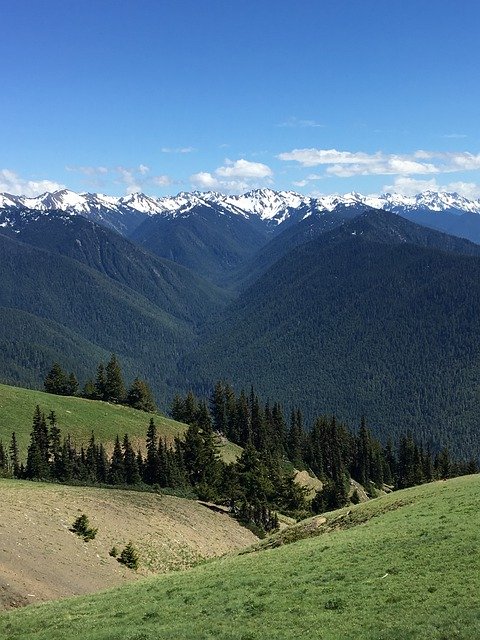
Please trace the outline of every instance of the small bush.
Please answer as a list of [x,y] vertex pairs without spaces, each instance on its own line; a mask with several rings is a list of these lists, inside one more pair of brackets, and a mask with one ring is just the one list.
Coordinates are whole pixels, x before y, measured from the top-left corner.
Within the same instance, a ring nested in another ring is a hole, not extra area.
[[97,533],[98,528],[91,528],[89,522],[88,518],[84,513],[75,520],[75,521],[70,531],[71,531],[84,539],[84,541],[88,541],[94,539]]
[[120,555],[117,559],[117,561],[132,569],[137,570],[139,562],[139,557],[131,541],[126,546],[122,551]]
[[118,551],[116,547],[117,546],[113,546],[109,552],[109,555],[116,558],[118,555]]
[[351,503],[356,505],[357,504],[360,502],[360,498],[357,489],[355,489],[352,494],[350,498]]

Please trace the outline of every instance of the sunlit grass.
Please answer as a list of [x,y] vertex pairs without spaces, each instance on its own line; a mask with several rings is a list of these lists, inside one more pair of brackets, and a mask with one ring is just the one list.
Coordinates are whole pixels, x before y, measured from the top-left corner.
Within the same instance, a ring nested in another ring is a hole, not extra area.
[[480,569],[478,545],[480,502],[480,476],[471,476],[410,489],[352,507],[346,527],[337,518],[342,512],[326,519],[335,525],[319,535],[274,548],[218,560],[185,572],[148,580],[97,595],[23,609],[0,617],[0,636],[14,640],[27,639],[48,640],[81,638],[87,640],[153,640],[166,639],[199,640],[209,638],[249,640],[263,639],[368,640],[477,640],[480,636]]

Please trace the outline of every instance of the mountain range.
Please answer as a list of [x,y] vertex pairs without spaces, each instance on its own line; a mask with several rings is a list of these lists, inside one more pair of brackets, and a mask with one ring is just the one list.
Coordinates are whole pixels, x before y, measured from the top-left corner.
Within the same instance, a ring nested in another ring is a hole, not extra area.
[[392,194],[374,198],[354,194],[316,198],[263,189],[237,196],[196,192],[158,199],[139,194],[118,198],[63,190],[33,198],[0,194],[0,377],[2,381],[39,386],[53,359],[77,373],[82,382],[95,371],[96,362],[116,351],[128,377],[147,376],[160,402],[167,405],[174,393],[190,389],[208,394],[217,378],[227,379],[237,388],[254,386],[265,397],[306,408],[307,418],[329,411],[354,424],[365,414],[375,432],[385,439],[411,429],[435,448],[447,442],[458,455],[480,455],[475,429],[480,408],[477,389],[480,372],[480,245],[480,203],[454,194],[427,192],[410,198]]

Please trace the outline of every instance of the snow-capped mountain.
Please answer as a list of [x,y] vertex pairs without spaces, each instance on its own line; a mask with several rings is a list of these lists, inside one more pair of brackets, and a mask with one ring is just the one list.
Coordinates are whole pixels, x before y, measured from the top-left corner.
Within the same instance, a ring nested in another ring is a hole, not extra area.
[[[314,213],[334,212],[338,208],[358,208],[359,212],[367,208],[385,209],[429,225],[437,226],[452,233],[457,233],[451,215],[480,214],[480,200],[470,200],[455,193],[427,191],[414,196],[405,196],[398,194],[383,194],[379,196],[367,196],[354,192],[343,195],[327,195],[314,198],[291,191],[275,191],[271,189],[256,189],[241,195],[227,195],[216,192],[182,192],[174,196],[155,198],[138,192],[120,198],[96,193],[78,193],[65,189],[34,197],[6,194],[0,194],[0,227],[15,226],[14,219],[19,220],[18,215],[12,215],[17,210],[23,210],[21,217],[24,223],[29,216],[36,217],[24,210],[40,212],[44,215],[53,210],[64,212],[66,216],[81,215],[128,236],[145,218],[158,215],[173,218],[186,217],[210,210],[219,215],[240,216],[248,220],[263,223],[274,231],[299,221]],[[441,213],[450,216],[448,226],[444,224],[448,217],[442,218]],[[430,217],[424,221],[425,215]]]

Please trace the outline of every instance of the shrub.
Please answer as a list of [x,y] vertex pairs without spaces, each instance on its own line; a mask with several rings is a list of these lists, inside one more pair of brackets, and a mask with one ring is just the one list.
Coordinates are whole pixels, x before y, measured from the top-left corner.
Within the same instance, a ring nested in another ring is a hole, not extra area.
[[109,552],[109,555],[116,558],[118,555],[118,551],[116,547],[117,546],[113,546]]
[[70,530],[76,534],[84,539],[84,541],[88,541],[94,539],[97,533],[98,528],[91,528],[89,522],[88,517],[84,514],[83,514],[77,518],[74,523]]
[[117,561],[132,569],[136,570],[138,568],[139,558],[138,554],[133,545],[130,541],[122,551],[120,555],[117,559]]

